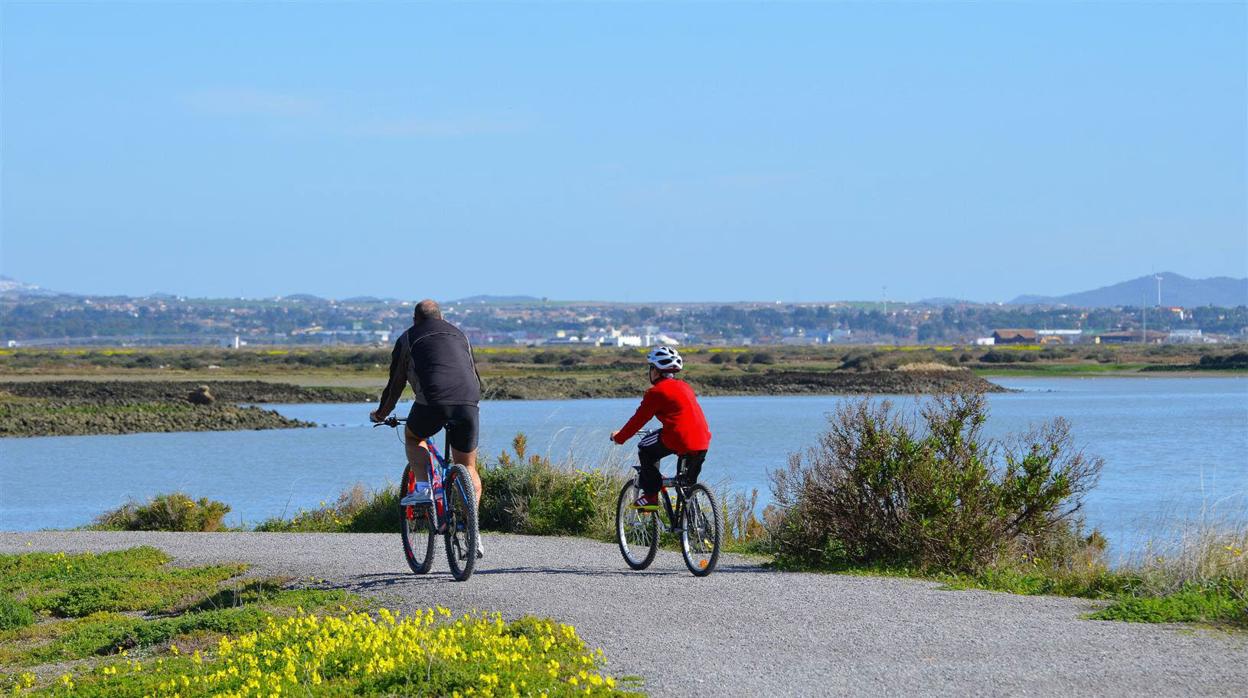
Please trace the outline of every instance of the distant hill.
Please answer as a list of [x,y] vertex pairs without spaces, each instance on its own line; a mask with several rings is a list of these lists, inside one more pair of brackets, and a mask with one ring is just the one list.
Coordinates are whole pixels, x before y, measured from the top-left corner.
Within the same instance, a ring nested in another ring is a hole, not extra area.
[[[1165,306],[1193,307],[1210,305],[1222,307],[1234,307],[1248,305],[1248,278],[1215,277],[1206,279],[1191,279],[1172,272],[1164,272],[1157,275],[1161,277],[1161,304]],[[1079,307],[1105,307],[1153,305],[1157,304],[1157,281],[1152,274],[1102,288],[1059,296],[1022,295],[1009,302],[1014,305],[1065,305]]]
[[7,297],[46,297],[64,295],[58,292],[44,289],[38,286],[22,282],[7,276],[0,276],[0,296]]

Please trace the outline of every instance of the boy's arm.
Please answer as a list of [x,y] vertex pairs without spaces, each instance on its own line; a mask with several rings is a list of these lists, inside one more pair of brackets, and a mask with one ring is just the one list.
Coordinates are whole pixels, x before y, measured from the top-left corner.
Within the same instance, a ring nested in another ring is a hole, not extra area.
[[614,434],[613,439],[617,444],[622,444],[635,434],[657,413],[657,397],[652,389],[646,392],[640,405],[636,412],[622,428]]

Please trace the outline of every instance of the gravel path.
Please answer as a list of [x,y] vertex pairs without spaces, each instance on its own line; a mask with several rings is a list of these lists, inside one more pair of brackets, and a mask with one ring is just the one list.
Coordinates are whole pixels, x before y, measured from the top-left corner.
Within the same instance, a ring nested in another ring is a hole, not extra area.
[[913,580],[770,572],[740,557],[727,556],[713,575],[701,580],[688,575],[678,553],[662,551],[650,571],[629,572],[614,546],[580,539],[486,535],[487,556],[468,583],[451,582],[441,556],[429,576],[418,577],[407,571],[396,534],[209,534],[40,532],[0,534],[0,553],[35,550],[98,551],[148,544],[164,549],[184,565],[236,559],[253,564],[253,573],[321,579],[354,592],[380,598],[389,608],[416,609],[439,603],[455,611],[498,610],[509,616],[531,613],[573,624],[588,642],[605,649],[612,674],[644,676],[646,689],[657,695],[831,695],[1244,695],[1248,690],[1248,636],[1179,627],[1082,620],[1092,602],[1054,597],[1028,597],[977,591],[943,591],[935,584]]

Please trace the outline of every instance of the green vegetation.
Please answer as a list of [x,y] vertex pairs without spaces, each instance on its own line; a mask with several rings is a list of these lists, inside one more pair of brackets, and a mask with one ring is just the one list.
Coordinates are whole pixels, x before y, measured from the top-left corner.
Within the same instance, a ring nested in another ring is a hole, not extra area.
[[982,395],[938,397],[922,411],[922,425],[904,422],[887,405],[863,401],[846,406],[829,419],[829,429],[806,455],[793,455],[788,468],[772,474],[777,510],[771,517],[771,551],[781,568],[923,577],[940,580],[954,588],[979,588],[1025,594],[1052,594],[1109,600],[1112,604],[1092,617],[1149,622],[1198,621],[1248,629],[1248,530],[1240,524],[1224,528],[1205,527],[1159,553],[1115,570],[1104,562],[1105,541],[1096,531],[1085,535],[1077,515],[1085,495],[1095,483],[1102,463],[1072,447],[1065,424],[1059,420],[1012,441],[1012,448],[982,438],[982,428],[988,417]]
[[172,612],[194,598],[204,586],[213,586],[242,572],[241,565],[215,565],[189,569],[165,567],[171,558],[150,546],[125,551],[96,554],[32,553],[20,555],[0,555],[0,593],[11,594],[36,613],[45,612],[57,617],[78,617],[102,611],[118,612],[141,611],[152,613]]
[[142,432],[213,431],[219,430],[312,427],[311,423],[287,418],[273,411],[251,406],[217,405],[194,405],[187,402],[136,402],[107,404],[15,396],[0,389],[0,437],[103,434],[121,434]]
[[183,493],[159,494],[145,504],[129,503],[98,517],[92,528],[97,530],[211,532],[222,530],[222,520],[231,508],[224,503],[203,498],[195,500]]
[[0,592],[0,632],[21,628],[31,625],[36,621],[33,611],[26,605],[16,600],[8,594]]
[[589,650],[570,627],[528,616],[506,624],[496,616],[483,614],[454,619],[444,608],[402,617],[340,590],[288,589],[283,579],[236,580],[243,566],[217,566],[183,569],[167,568],[168,557],[149,547],[104,554],[30,553],[0,557],[0,691],[17,695],[112,696],[313,693],[320,695],[446,695],[460,691],[517,687],[525,692],[568,695],[590,688],[594,693],[619,694],[615,679],[602,673],[603,655]]
[[398,531],[398,487],[393,486],[371,491],[359,483],[342,493],[334,504],[323,504],[320,508],[308,511],[301,511],[291,518],[274,517],[263,522],[256,527],[257,532],[392,532]]
[[923,430],[895,415],[889,402],[858,401],[842,407],[830,421],[829,430],[807,455],[793,455],[788,468],[772,473],[776,504],[785,512],[776,540],[780,563],[816,566],[841,563],[901,565],[952,571],[977,571],[1004,554],[1015,552],[1046,554],[1056,541],[1070,536],[1072,522],[1087,491],[1096,483],[1103,462],[1086,458],[1070,445],[1068,427],[1060,419],[1029,436],[1019,448],[1005,449],[985,440],[981,433],[988,416],[984,395],[971,393],[937,397],[922,408]]
[[623,469],[598,468],[587,470],[576,469],[569,464],[555,466],[548,457],[528,453],[526,436],[519,434],[513,439],[513,453],[502,452],[495,462],[481,471],[484,493],[479,514],[482,529],[536,535],[565,535],[588,536],[608,540],[612,539],[617,496],[626,479]]
[[[516,434],[510,452],[502,452],[493,460],[482,458],[480,464],[484,492],[479,513],[482,530],[517,534],[582,536],[610,542],[615,540],[614,519],[620,490],[631,472],[624,466],[609,464],[583,469],[572,463],[554,463],[550,458],[529,453],[525,434]],[[393,486],[371,491],[359,484],[344,491],[334,503],[324,503],[317,509],[300,512],[289,518],[274,517],[256,526],[258,532],[396,532],[399,524],[397,487]],[[725,548],[736,552],[765,554],[768,532],[756,514],[758,493],[745,494],[721,490],[719,498],[725,514]]]

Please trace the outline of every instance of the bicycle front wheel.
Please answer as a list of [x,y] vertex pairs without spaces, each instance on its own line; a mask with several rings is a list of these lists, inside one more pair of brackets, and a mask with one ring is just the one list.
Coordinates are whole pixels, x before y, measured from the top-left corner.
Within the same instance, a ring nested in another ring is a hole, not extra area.
[[[435,532],[429,504],[421,506],[400,506],[400,525],[405,558],[412,571],[417,574],[427,574],[432,567]],[[400,499],[414,491],[416,480],[410,464],[404,470],[400,485],[399,495]]]
[[466,467],[457,463],[449,469],[447,479],[444,486],[447,506],[444,537],[447,556],[452,575],[456,581],[466,581],[473,573],[477,554],[478,530],[478,520],[474,486]]
[[652,563],[657,553],[659,538],[659,525],[657,513],[641,511],[633,507],[633,503],[642,494],[635,479],[630,479],[621,490],[617,504],[616,526],[619,549],[626,563],[632,570],[643,570]]
[[719,555],[723,529],[723,522],[717,500],[707,487],[697,484],[687,490],[682,516],[680,540],[683,557],[688,568],[696,576],[702,577],[710,574],[716,566]]

